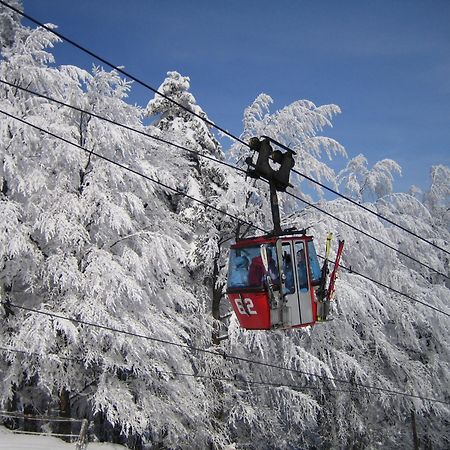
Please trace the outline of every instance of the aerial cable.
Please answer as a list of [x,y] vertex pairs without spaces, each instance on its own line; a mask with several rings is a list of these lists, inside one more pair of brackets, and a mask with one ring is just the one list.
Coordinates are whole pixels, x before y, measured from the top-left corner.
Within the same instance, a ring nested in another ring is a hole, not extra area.
[[[237,384],[241,384],[254,385],[262,387],[266,386],[278,388],[281,387],[286,387],[297,390],[301,390],[305,389],[310,390],[320,390],[320,386],[313,386],[309,384],[297,385],[299,384],[288,384],[281,382],[260,381],[256,380],[249,380],[238,378],[238,374],[234,374],[234,376],[217,376],[205,374],[180,372],[169,370],[164,370],[156,369],[156,374],[160,374],[206,379],[216,381],[225,381]],[[42,357],[43,355],[39,353],[9,348],[0,347],[0,351],[12,353],[22,354],[26,356],[33,355],[33,356]],[[332,388],[326,385],[325,389],[330,391],[360,394],[360,391],[354,390]],[[83,364],[85,360],[78,358],[60,357],[58,354],[50,353],[45,356],[56,356],[66,360],[70,360],[77,363]],[[370,390],[368,394],[372,394]],[[0,411],[0,415],[2,415],[2,411]]]
[[[386,289],[387,289],[412,301],[420,304],[446,316],[450,317],[450,314],[427,303],[417,299],[407,294],[396,289],[359,272],[355,270],[351,267],[347,267],[339,263],[339,267],[348,271],[349,274],[357,275]],[[318,254],[317,256],[322,259],[326,258],[323,256]]]
[[[190,373],[173,371],[156,369],[156,374],[161,374],[186,377],[216,381],[229,382],[235,384],[243,384],[249,386],[277,388],[286,387],[297,391],[310,390],[320,391],[322,389],[318,386],[314,386],[306,383],[301,385],[297,384],[289,384],[281,382],[275,382],[256,380],[249,380],[243,379],[234,374],[234,376],[218,376],[196,373]],[[32,352],[21,350],[0,347],[0,351],[42,357],[42,355],[36,352]],[[324,385],[324,390],[327,391],[354,394],[360,395],[362,391],[358,390],[333,388],[329,386]],[[64,358],[67,359],[71,359],[78,363],[85,362],[80,359],[74,358]],[[374,395],[377,393],[367,390],[367,394]],[[396,395],[398,394],[393,394],[385,393],[388,395]],[[82,420],[72,419],[74,421],[80,421]],[[59,356],[54,354],[50,355]]]
[[439,250],[443,251],[445,253],[450,254],[450,252],[430,241],[397,223],[363,205],[347,196],[346,196],[314,179],[305,174],[302,173],[296,169],[292,169],[292,173],[293,172],[302,177],[328,191],[336,195],[374,215],[379,218],[400,229],[425,242]]
[[178,194],[186,197],[208,208],[210,208],[233,219],[233,220],[238,221],[260,231],[266,232],[267,231],[245,220],[241,219],[206,202],[196,198],[180,190],[169,186],[154,178],[148,176],[138,171],[100,154],[92,150],[89,150],[84,147],[79,145],[51,132],[24,120],[16,116],[10,114],[0,109],[0,113],[1,113],[24,124],[28,125],[38,130],[64,142],[80,149],[91,155],[95,156],[110,163],[134,174],[142,177],[147,180],[155,183]]
[[0,83],[10,86],[11,88],[18,89],[57,104],[91,116],[98,119],[127,130],[136,133],[154,140],[177,148],[196,155],[241,172],[245,174],[245,170],[219,159],[217,159],[208,155],[172,142],[160,137],[118,122],[90,111],[74,106],[51,97],[37,92],[27,88],[22,87],[4,80],[0,79]]
[[86,48],[69,38],[34,18],[16,8],[1,0],[0,3],[44,29],[89,55],[108,66],[117,72],[139,84],[167,100],[208,124],[234,140],[236,140],[242,144],[247,145],[244,141],[234,136],[226,130],[217,125],[213,122],[200,114],[197,113],[161,92],[156,89],[145,82],[135,77],[124,70]]
[[[4,80],[0,79],[0,82],[11,87],[16,88],[28,93],[55,103],[89,115],[98,119],[123,128],[129,131],[137,133],[144,136],[177,148],[218,163],[246,174],[245,170],[226,162],[174,143],[162,138],[158,137],[107,118],[83,109],[55,99],[46,95],[38,93],[30,89],[22,87]],[[343,224],[383,245],[405,257],[450,280],[450,277],[425,263],[413,257],[376,237],[341,219],[287,190],[286,194],[296,199]],[[268,183],[263,178],[262,181]]]
[[[131,168],[106,157],[70,141],[49,131],[28,122],[23,119],[19,118],[4,111],[0,110],[1,113],[11,118],[19,121],[53,137],[82,150],[85,152],[111,163],[123,169],[131,172],[174,192],[201,204],[207,208],[210,208],[233,219],[239,223],[243,223],[249,225],[249,227],[253,228],[267,234],[269,231],[264,229],[218,208],[208,203],[191,196],[181,191],[171,187],[155,179],[145,175]],[[421,301],[413,299],[412,297],[407,296],[415,301],[431,308],[446,315],[449,314]],[[400,292],[387,286],[383,285],[387,288],[397,293]],[[360,274],[359,275],[370,280],[370,278]],[[300,200],[307,203],[304,199],[298,198]],[[316,206],[311,204],[309,205],[314,207]],[[382,284],[379,281],[378,284]],[[332,217],[336,219],[333,215]]]
[[432,309],[435,311],[450,317],[450,313],[448,313],[429,304],[415,298],[409,295],[387,285],[383,283],[372,278],[362,274],[356,271],[350,267],[346,267],[340,264],[340,267],[347,270],[350,273],[357,275],[383,287],[392,291],[397,294],[401,295],[409,299],[414,302],[418,303],[424,306]]
[[[16,117],[10,114],[0,110],[0,112],[8,116],[54,137],[94,155],[126,170],[143,177],[164,187],[178,193],[226,215],[249,225],[266,233],[267,231],[248,222],[242,220],[213,206],[166,185],[156,180],[119,163],[76,144],[32,124],[22,119]],[[9,303],[9,306],[46,315],[100,328],[116,332],[120,332],[125,334],[152,340],[158,342],[181,346],[180,344],[176,344],[164,340],[115,329],[111,327],[106,327],[98,324],[72,319],[66,317],[40,311]],[[241,358],[233,355],[226,355],[226,357],[236,360],[244,361],[276,368],[301,373],[321,379],[327,379],[338,382],[350,383],[354,385],[358,385],[358,383],[351,382],[347,380],[338,379],[300,371],[296,369],[291,369],[257,361],[252,361],[245,358]],[[223,354],[204,349],[201,349],[186,345],[182,346],[194,350],[201,351],[216,355],[225,356]],[[431,400],[411,394],[407,394],[396,391],[387,390],[388,391],[395,394],[411,396],[427,400]],[[362,387],[374,389],[386,392],[385,388],[375,387],[360,384]]]
[[335,377],[331,377],[284,366],[264,362],[241,357],[231,354],[211,350],[186,344],[182,344],[167,340],[136,333],[78,319],[67,317],[56,313],[39,310],[33,308],[17,305],[9,302],[8,306],[26,311],[43,315],[54,318],[70,321],[70,322],[105,330],[133,337],[140,338],[159,343],[208,354],[226,359],[267,367],[312,377],[328,381],[349,384],[352,386],[359,387],[370,390],[374,390],[389,394],[419,399],[425,401],[450,405],[450,401],[441,400],[437,399],[404,392],[392,389],[369,385],[346,379]]
[[[204,117],[185,107],[169,97],[159,92],[155,89],[119,68],[113,65],[104,59],[99,57],[90,51],[43,24],[17,9],[0,0],[0,3],[52,33],[102,62],[114,69],[118,72],[142,85],[171,102],[184,109],[193,115],[199,118],[228,136],[244,145],[248,146],[248,144],[240,139],[234,136],[225,130]],[[63,140],[70,144],[75,145],[85,150],[94,155],[110,162],[134,173],[139,173],[108,158],[107,158],[85,149],[73,143],[44,130],[40,130]],[[227,215],[236,218],[229,214],[212,206],[191,197],[158,181],[144,175],[143,176],[149,180],[157,183],[169,189],[201,203]],[[415,236],[447,253],[450,253],[417,235]],[[410,231],[381,216],[380,217],[412,234]],[[2,111],[3,113],[24,123],[33,126],[27,122],[10,115]],[[364,209],[363,205],[353,202]],[[249,223],[254,228],[261,229]],[[367,209],[368,212],[375,213],[369,209]],[[298,172],[299,175],[307,177],[299,172]],[[319,183],[312,179],[311,179],[312,182]],[[247,224],[249,222],[240,221]],[[337,194],[344,198],[341,194]]]
[[387,247],[393,250],[399,254],[417,263],[442,276],[447,279],[450,279],[450,276],[443,273],[421,261],[407,254],[384,241],[370,234],[343,220],[308,201],[290,192],[286,191],[287,194],[296,199],[302,202],[324,214],[362,234]]
[[[20,10],[10,5],[2,0],[0,0],[0,4],[14,11],[18,14],[27,19],[63,40],[108,66],[117,72],[141,85],[198,118],[227,136],[245,146],[250,147],[248,143],[239,138],[200,114],[196,113],[186,106],[181,104],[170,97],[160,92],[145,82],[132,75],[69,38]],[[296,170],[292,170],[297,174],[358,206],[406,232],[444,252],[450,255],[450,252],[440,247],[428,240],[385,217],[356,202],[348,197],[343,195],[308,176]]]

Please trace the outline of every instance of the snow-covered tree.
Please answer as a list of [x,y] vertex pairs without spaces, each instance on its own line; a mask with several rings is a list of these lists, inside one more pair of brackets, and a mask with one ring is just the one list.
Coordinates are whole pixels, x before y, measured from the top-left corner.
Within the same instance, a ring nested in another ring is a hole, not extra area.
[[[243,201],[239,201],[240,192],[236,192],[245,182],[241,174],[237,174],[231,169],[219,162],[224,162],[224,156],[219,143],[213,134],[210,125],[203,120],[208,118],[189,91],[190,86],[189,79],[176,72],[168,72],[167,77],[158,90],[183,107],[177,105],[158,94],[147,104],[146,115],[155,118],[154,124],[160,131],[159,136],[168,141],[183,147],[183,149],[167,146],[167,157],[163,163],[170,166],[173,179],[169,182],[182,193],[186,193],[188,197],[178,196],[168,193],[173,208],[193,232],[191,243],[190,265],[194,279],[201,285],[205,282],[209,290],[209,296],[204,300],[206,310],[210,310],[212,298],[217,304],[223,295],[224,273],[223,245],[234,237],[238,222],[220,211],[240,217],[244,209]],[[198,115],[187,112],[185,108]]]
[[[15,39],[16,32],[20,29],[20,15],[11,9],[3,5],[0,5],[0,52],[3,52],[14,43]],[[23,11],[22,0],[10,0],[8,3],[14,8]]]
[[[252,354],[272,364],[283,362],[287,367],[364,384],[406,391],[429,397],[448,399],[447,376],[434,381],[433,374],[445,372],[449,361],[445,349],[448,339],[448,327],[443,316],[382,288],[377,284],[350,274],[343,274],[338,286],[338,316],[334,321],[311,329],[274,333],[242,332],[233,321],[230,331],[230,348],[242,356]],[[426,440],[443,449],[450,436],[435,434],[432,430],[445,426],[449,409],[443,405],[392,397],[382,394],[371,395],[364,389],[355,390],[354,386],[338,383],[326,383],[313,377],[306,381],[314,390],[304,392],[297,405],[304,415],[292,415],[293,404],[288,400],[295,392],[287,387],[274,398],[270,393],[259,395],[259,402],[248,405],[234,404],[230,411],[231,418],[237,410],[251,429],[270,435],[272,430],[290,438],[287,442],[277,442],[278,448],[288,448],[292,442],[303,448],[376,448],[380,445],[391,448],[403,448],[403,443],[410,433],[410,411],[414,409]],[[447,310],[444,299],[449,293],[441,277],[434,277],[428,269],[339,223],[310,207],[290,216],[290,223],[295,223],[299,229],[312,226],[310,232],[318,238],[319,249],[322,253],[327,231],[346,239],[344,262],[355,270],[405,293],[427,301],[438,309]],[[366,157],[359,155],[339,174],[337,183],[345,185],[347,194],[407,228],[444,246],[448,246],[444,230],[436,227],[427,208],[416,199],[405,194],[388,195],[393,192],[393,174],[401,170],[393,160],[382,160],[368,170]],[[420,260],[442,272],[448,273],[448,262],[442,253],[355,206],[343,201],[321,202],[320,207],[412,256],[420,255]],[[246,112],[244,122],[249,125],[250,135],[268,135],[289,144],[288,132],[295,133],[296,123],[292,118],[285,126],[283,114],[272,121],[269,113],[270,97],[261,95]],[[298,383],[298,377],[252,367],[250,379],[285,380]],[[301,171],[316,178],[334,181],[334,173],[319,161],[312,164],[315,173],[302,166]],[[289,413],[282,416],[272,414],[270,426],[264,414],[258,414],[262,404],[270,404],[273,412],[282,404],[290,404]],[[236,160],[243,159],[237,144],[232,150]],[[251,432],[239,426],[236,433],[241,436]],[[291,210],[284,199],[284,211]],[[311,127],[308,132],[313,133],[317,128]]]
[[[330,161],[335,155],[346,156],[346,152],[343,146],[333,139],[320,134],[325,128],[332,126],[331,118],[340,113],[340,108],[336,105],[332,104],[317,106],[312,102],[307,100],[298,100],[280,110],[271,113],[270,106],[273,102],[272,98],[266,94],[260,94],[250,106],[244,111],[242,140],[247,141],[254,136],[259,137],[265,135],[288,146],[297,153],[295,157],[296,162],[295,169],[304,174],[324,182],[335,183],[335,176],[333,170],[321,159],[324,153]],[[238,143],[232,147],[231,152],[235,159],[239,161],[243,159],[243,152],[248,153],[247,149],[242,148]],[[294,178],[294,184],[296,188],[302,187],[303,178]],[[321,190],[316,186],[310,186],[321,195]]]
[[[90,72],[71,66],[56,67],[50,50],[56,40],[49,31],[16,26],[1,54],[0,77],[145,132],[160,139],[155,140],[4,85],[0,86],[0,109],[50,131],[86,149],[87,152],[3,115],[0,121],[0,298],[0,345],[23,353],[1,351],[2,405],[26,411],[31,406],[43,412],[58,406],[62,414],[91,418],[97,438],[126,442],[134,448],[259,448],[405,448],[410,438],[410,413],[414,409],[421,438],[434,448],[448,448],[448,405],[367,390],[360,383],[449,401],[448,323],[445,316],[354,273],[359,272],[446,312],[449,291],[447,279],[308,207],[303,209],[286,195],[282,196],[282,210],[299,229],[310,226],[321,254],[328,230],[347,240],[343,263],[355,272],[340,274],[336,319],[311,329],[263,332],[241,330],[233,317],[229,325],[229,340],[221,344],[224,352],[270,365],[266,366],[223,358],[194,349],[210,349],[213,320],[210,314],[211,297],[223,294],[227,242],[235,234],[236,222],[219,209],[269,230],[270,214],[266,188],[201,155],[225,161],[225,155],[206,122],[156,94],[144,111],[125,102],[131,86],[115,72],[96,67]],[[448,249],[448,167],[433,167],[431,187],[422,203],[417,196],[392,193],[392,175],[400,169],[394,161],[384,160],[368,170],[366,158],[357,156],[338,179],[355,199],[366,201],[372,209]],[[243,140],[266,134],[296,150],[298,171],[334,185],[336,177],[321,156],[346,155],[339,143],[320,135],[340,109],[334,105],[317,106],[303,99],[271,114],[271,97],[261,94],[244,113]],[[448,257],[442,252],[344,201],[320,201],[326,210],[448,275]],[[171,71],[159,90],[202,117],[207,117],[190,92],[189,79]],[[94,151],[168,186],[159,186],[96,157]],[[236,144],[230,149],[230,160],[241,164],[248,151]],[[197,154],[163,143],[161,139],[194,150]],[[151,126],[142,125],[143,114],[155,119]],[[13,305],[36,309],[49,315],[17,309]],[[294,177],[295,190],[306,186]],[[323,378],[347,379],[349,384]],[[279,370],[275,365],[302,372]],[[76,320],[68,321],[55,316],[63,315]],[[134,335],[145,335],[160,341],[145,339]]]
[[346,168],[341,171],[338,175],[338,184],[343,186],[344,192],[357,201],[375,200],[393,192],[394,173],[401,174],[401,168],[396,162],[390,159],[384,159],[375,163],[371,170],[368,167],[368,161],[361,153],[348,162]]
[[442,165],[432,166],[430,173],[431,181],[429,189],[425,194],[424,202],[434,217],[450,232],[450,167]]
[[[199,363],[181,344],[195,340],[205,327],[205,314],[193,293],[188,267],[191,250],[190,230],[167,205],[166,191],[147,181],[94,156],[94,152],[125,165],[158,181],[173,179],[170,166],[160,167],[167,150],[130,131],[124,130],[83,113],[65,108],[14,89],[3,87],[0,99],[1,108],[85,148],[86,152],[10,118],[1,120],[2,195],[1,210],[3,231],[1,248],[4,264],[1,274],[2,296],[12,304],[64,315],[79,321],[97,323],[107,328],[100,329],[79,323],[15,309],[13,316],[6,307],[2,320],[1,341],[3,346],[27,353],[9,353],[3,360],[3,401],[23,394],[30,386],[35,394],[25,400],[40,409],[60,405],[61,413],[86,415],[100,424],[105,423],[123,435],[136,434],[152,442],[163,442],[168,447],[178,445],[204,447],[211,441],[209,420],[197,420],[206,409],[202,383],[194,379],[178,379],[172,372],[190,373]],[[115,73],[95,67],[92,74],[73,67],[46,67],[53,57],[45,50],[54,40],[51,34],[41,29],[31,30],[23,29],[21,38],[14,43],[15,48],[1,63],[0,72],[5,79],[142,130],[141,112],[124,101],[130,86]],[[168,346],[112,332],[112,328],[176,342],[180,347]],[[192,437],[189,431],[195,427],[198,433]]]

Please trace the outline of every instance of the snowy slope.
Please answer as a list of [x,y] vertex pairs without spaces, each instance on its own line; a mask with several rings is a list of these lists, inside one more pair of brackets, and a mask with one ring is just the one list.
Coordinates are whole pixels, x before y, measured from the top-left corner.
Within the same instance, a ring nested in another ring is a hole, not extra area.
[[[0,450],[75,450],[75,444],[69,444],[57,438],[49,436],[35,436],[15,434],[9,430],[3,427],[0,427]],[[122,450],[127,448],[121,445],[106,443],[89,443],[87,450]]]

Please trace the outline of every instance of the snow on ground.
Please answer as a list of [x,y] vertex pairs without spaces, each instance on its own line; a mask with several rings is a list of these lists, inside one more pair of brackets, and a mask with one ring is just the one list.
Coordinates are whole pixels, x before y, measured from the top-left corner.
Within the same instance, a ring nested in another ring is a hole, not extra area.
[[[75,443],[67,443],[57,438],[49,436],[35,436],[15,434],[4,427],[0,426],[0,450],[75,450]],[[119,444],[104,443],[89,443],[86,450],[124,450],[127,448]]]

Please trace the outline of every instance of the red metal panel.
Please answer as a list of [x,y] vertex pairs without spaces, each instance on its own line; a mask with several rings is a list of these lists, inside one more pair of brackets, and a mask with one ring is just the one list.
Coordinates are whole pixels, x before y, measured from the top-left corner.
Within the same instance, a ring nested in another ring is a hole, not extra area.
[[310,324],[313,325],[316,323],[317,319],[317,304],[315,292],[315,288],[311,285],[311,279],[310,282],[310,293],[312,306],[312,310],[313,322]]
[[[280,237],[256,236],[256,237],[246,238],[236,242],[229,247],[233,249],[249,247],[256,245],[267,244],[275,244]],[[281,237],[284,240],[295,240],[308,241],[313,240],[313,237],[308,235],[287,235]]]
[[242,292],[241,294],[237,293],[229,293],[228,298],[239,321],[241,327],[248,329],[271,329],[271,320],[268,293],[266,292]]
[[[263,291],[257,292],[245,292],[243,290],[239,293],[228,293],[228,297],[230,302],[242,328],[259,330],[271,329],[272,327],[268,293]],[[247,247],[254,247],[263,244],[275,244],[280,237],[276,236],[258,236],[241,240],[232,245],[230,249],[244,249]],[[298,324],[291,324],[292,328],[302,327],[310,325],[314,325],[317,319],[317,305],[313,288],[311,284],[311,269],[307,263],[307,273],[310,288],[308,293],[311,303],[312,321],[308,323]],[[300,241],[305,243],[305,250],[307,257],[306,261],[309,261],[307,247],[306,243],[313,240],[312,236],[302,235],[294,235],[287,235],[281,237],[284,242],[289,241]]]

